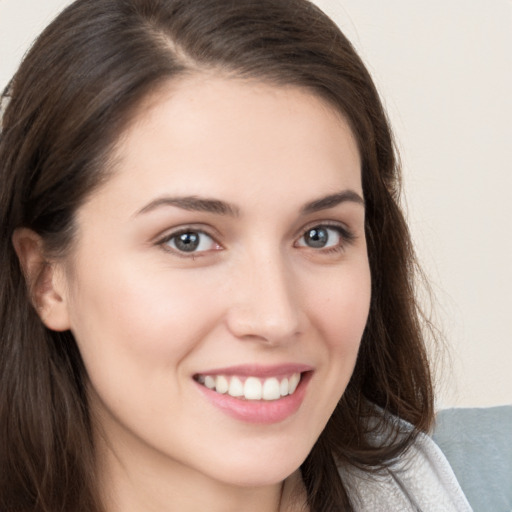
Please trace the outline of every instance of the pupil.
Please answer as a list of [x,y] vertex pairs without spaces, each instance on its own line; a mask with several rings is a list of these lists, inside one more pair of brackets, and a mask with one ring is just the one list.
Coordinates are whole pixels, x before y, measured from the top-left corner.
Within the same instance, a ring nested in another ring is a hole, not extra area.
[[188,252],[192,252],[198,247],[199,243],[199,234],[191,232],[186,232],[188,233],[183,233],[176,238],[175,244],[178,249],[182,251]]
[[314,228],[309,230],[306,236],[306,241],[309,246],[315,248],[320,248],[324,247],[327,243],[328,239],[328,234],[326,229],[320,228]]

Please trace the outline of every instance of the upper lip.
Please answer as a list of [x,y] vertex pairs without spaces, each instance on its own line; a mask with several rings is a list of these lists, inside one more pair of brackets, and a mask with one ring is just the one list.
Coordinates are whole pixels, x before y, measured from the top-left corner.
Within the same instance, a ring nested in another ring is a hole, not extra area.
[[296,373],[301,373],[311,371],[313,371],[313,366],[299,363],[285,363],[287,364],[269,365],[261,365],[249,364],[238,365],[221,368],[217,368],[199,372],[195,375],[223,375],[228,376],[232,375],[243,376],[250,376],[263,378],[272,377],[287,376]]

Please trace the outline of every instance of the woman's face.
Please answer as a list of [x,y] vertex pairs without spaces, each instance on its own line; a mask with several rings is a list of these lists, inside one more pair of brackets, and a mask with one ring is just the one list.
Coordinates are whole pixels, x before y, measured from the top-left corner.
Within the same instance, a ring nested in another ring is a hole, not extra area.
[[101,430],[100,445],[119,466],[150,474],[154,467],[246,487],[280,482],[301,464],[323,429],[351,377],[369,308],[370,278],[364,229],[364,208],[358,149],[346,121],[323,101],[304,90],[199,75],[168,86],[149,101],[116,146],[114,174],[77,212],[77,242],[63,265],[66,314],[87,368],[91,408]]

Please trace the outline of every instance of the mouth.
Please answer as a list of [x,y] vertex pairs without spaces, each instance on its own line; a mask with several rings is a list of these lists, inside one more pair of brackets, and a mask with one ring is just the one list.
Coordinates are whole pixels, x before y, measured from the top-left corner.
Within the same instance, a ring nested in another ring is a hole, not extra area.
[[303,376],[306,372],[294,372],[283,376],[272,376],[264,378],[250,375],[198,374],[194,376],[194,380],[206,388],[219,394],[224,394],[241,400],[254,401],[275,401],[294,394],[301,381]]
[[291,364],[268,366],[248,365],[234,366],[222,369],[211,370],[195,374],[193,378],[202,395],[212,404],[228,415],[242,422],[256,424],[276,424],[291,418],[300,408],[305,398],[307,389],[315,369],[307,364]]

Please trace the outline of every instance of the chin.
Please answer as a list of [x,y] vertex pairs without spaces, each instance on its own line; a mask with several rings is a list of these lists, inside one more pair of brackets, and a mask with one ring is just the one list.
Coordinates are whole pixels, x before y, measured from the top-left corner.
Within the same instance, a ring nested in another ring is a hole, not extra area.
[[275,485],[280,483],[287,479],[291,475],[299,468],[300,464],[297,466],[285,466],[278,465],[278,467],[255,468],[240,471],[234,470],[229,471],[226,475],[225,483],[241,487],[252,487],[256,488]]
[[310,451],[299,453],[299,451],[288,446],[286,451],[270,450],[262,451],[257,455],[253,455],[250,450],[245,453],[240,453],[239,457],[233,457],[229,460],[224,459],[216,468],[215,475],[216,479],[232,485],[243,487],[258,487],[274,485],[283,481],[299,469],[300,466]]

